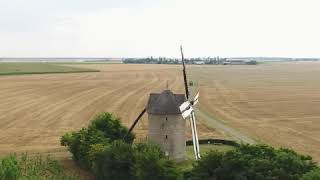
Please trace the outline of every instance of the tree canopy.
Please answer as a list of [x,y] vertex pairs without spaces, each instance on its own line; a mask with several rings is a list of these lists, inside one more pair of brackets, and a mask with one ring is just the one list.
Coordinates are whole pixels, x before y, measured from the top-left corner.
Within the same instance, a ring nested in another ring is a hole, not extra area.
[[[72,154],[74,160],[78,162],[81,166],[89,168],[91,165],[91,161],[89,158],[89,153],[92,146],[98,144],[102,144],[106,145],[113,141],[122,139],[128,133],[128,129],[120,123],[120,119],[116,117],[110,113],[105,112],[100,114],[89,124],[88,128],[83,128],[79,131],[67,133],[61,137],[61,145],[69,147],[67,148]],[[126,138],[126,143],[132,143],[134,139],[134,136],[131,132]]]
[[181,176],[175,163],[167,157],[164,154],[157,145],[147,142],[132,144],[135,136],[131,133],[123,139],[128,132],[128,129],[121,124],[119,119],[109,113],[102,113],[95,118],[87,128],[83,128],[76,132],[67,133],[61,137],[61,144],[68,147],[68,149],[72,154],[75,161],[82,166],[91,170],[97,179],[138,180],[150,179],[159,180],[174,180]]
[[182,171],[175,162],[166,157],[158,145],[153,144],[149,142],[133,143],[134,136],[131,132],[124,141],[123,137],[128,133],[128,129],[121,124],[120,119],[109,113],[102,113],[91,122],[88,127],[75,132],[67,133],[61,138],[61,144],[68,147],[69,150],[73,155],[74,160],[82,166],[88,168],[93,172],[97,179],[138,180],[146,180],[150,179],[157,180],[171,180],[184,178],[185,179],[204,179],[227,180],[296,180],[300,179],[304,180],[317,179],[320,173],[318,168],[310,156],[301,155],[291,150],[282,148],[278,149],[265,145],[252,145],[242,144],[233,150],[225,152],[212,151],[203,155],[201,159],[195,162],[192,169]]
[[265,145],[242,145],[238,148],[224,153],[215,151],[210,151],[207,155],[203,156],[201,160],[196,162],[191,173],[191,179],[204,179],[231,180],[235,179],[266,180],[276,179],[283,180],[296,180],[303,176],[306,173],[316,168],[316,164],[312,160],[311,156],[306,156],[300,155],[293,151],[288,149],[278,149]]

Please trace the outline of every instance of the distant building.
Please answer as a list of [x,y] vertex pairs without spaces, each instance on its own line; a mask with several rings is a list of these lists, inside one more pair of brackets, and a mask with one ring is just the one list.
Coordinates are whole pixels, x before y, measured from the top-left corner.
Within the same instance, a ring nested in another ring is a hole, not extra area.
[[228,59],[222,63],[224,64],[222,65],[243,65],[247,64],[248,61],[243,59]]
[[194,64],[201,65],[201,64],[205,64],[205,62],[201,60],[196,60],[198,61],[194,61]]

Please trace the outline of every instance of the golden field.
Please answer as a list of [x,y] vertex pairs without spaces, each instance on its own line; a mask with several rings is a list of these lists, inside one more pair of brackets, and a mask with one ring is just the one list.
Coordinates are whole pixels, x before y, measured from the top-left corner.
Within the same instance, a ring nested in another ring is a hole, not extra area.
[[[26,75],[22,76],[0,76],[0,154],[6,154],[14,152],[45,152],[63,157],[68,156],[65,148],[60,146],[59,140],[61,135],[71,130],[77,130],[86,126],[95,115],[103,111],[111,112],[120,117],[125,125],[130,126],[132,122],[146,104],[150,92],[160,92],[166,88],[168,82],[169,88],[176,93],[184,93],[181,65],[139,65],[117,64],[73,64],[68,66],[100,70],[100,72],[65,74]],[[290,147],[302,153],[312,155],[316,160],[320,160],[320,86],[319,81],[320,63],[312,62],[304,63],[299,62],[295,63],[273,63],[254,66],[241,65],[237,66],[207,65],[187,66],[189,79],[194,81],[200,92],[199,112],[203,114],[198,116],[198,127],[201,138],[211,137],[231,139],[235,137],[230,135],[230,130],[215,128],[214,123],[210,124],[210,118],[221,121],[225,125],[258,141],[277,146]],[[144,138],[147,131],[147,115],[145,115],[134,131],[139,138]],[[190,138],[189,130],[186,135]]]

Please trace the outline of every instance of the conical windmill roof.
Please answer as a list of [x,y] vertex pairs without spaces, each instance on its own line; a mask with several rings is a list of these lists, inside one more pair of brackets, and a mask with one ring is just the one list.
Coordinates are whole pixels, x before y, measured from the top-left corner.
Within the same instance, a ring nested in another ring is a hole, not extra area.
[[173,94],[173,92],[169,90],[165,90],[161,93],[151,93],[149,99],[147,106],[147,112],[150,114],[181,114],[179,107],[185,100],[185,95],[183,94]]

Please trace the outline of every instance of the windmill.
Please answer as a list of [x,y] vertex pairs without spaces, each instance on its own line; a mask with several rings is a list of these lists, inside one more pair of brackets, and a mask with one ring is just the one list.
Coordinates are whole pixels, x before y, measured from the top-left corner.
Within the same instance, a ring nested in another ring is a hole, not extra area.
[[187,83],[187,79],[185,65],[182,49],[181,46],[181,51],[183,68],[183,72],[185,88],[186,94],[175,94],[170,90],[168,88],[161,93],[151,93],[148,101],[147,105],[141,112],[130,127],[128,133],[124,138],[133,130],[136,125],[143,115],[147,112],[148,114],[148,139],[154,142],[159,145],[166,155],[175,160],[180,161],[185,159],[186,144],[185,138],[186,118],[190,117],[190,122],[192,133],[193,144],[195,156],[196,160],[200,158],[198,138],[194,110],[194,106],[198,101],[199,94],[197,94],[193,100],[189,100],[189,91]]
[[185,65],[184,56],[182,46],[180,46],[182,60],[183,68],[183,73],[185,89],[185,93],[187,101],[186,101],[179,107],[182,114],[182,116],[185,120],[188,116],[190,120],[190,124],[192,132],[192,136],[194,152],[196,160],[200,159],[200,151],[198,135],[197,130],[196,122],[194,105],[195,105],[198,103],[199,93],[190,101],[189,96],[190,96],[189,91]]

